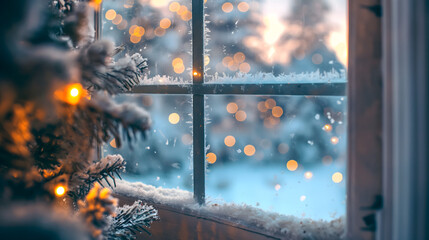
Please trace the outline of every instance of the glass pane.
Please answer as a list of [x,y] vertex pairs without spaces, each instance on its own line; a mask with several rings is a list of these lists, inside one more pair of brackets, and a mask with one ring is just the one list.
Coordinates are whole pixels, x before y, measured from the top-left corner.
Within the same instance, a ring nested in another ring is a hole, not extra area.
[[244,203],[286,215],[331,220],[345,215],[346,203],[346,98],[340,97],[273,96],[269,97],[251,96],[219,96],[209,95],[206,101],[208,106],[208,117],[212,123],[206,125],[208,150],[207,155],[207,171],[206,190],[211,202],[221,199],[227,202]]
[[260,0],[212,0],[206,2],[206,27],[208,31],[206,38],[210,39],[206,48],[205,65],[206,64],[207,83],[264,83],[287,82],[346,82],[345,75],[347,59],[347,31],[346,4],[347,0]]
[[116,46],[123,45],[125,49],[117,56],[122,58],[125,54],[132,55],[139,52],[143,57],[148,59],[148,78],[144,80],[144,84],[158,84],[191,83],[192,78],[191,73],[192,64],[191,31],[191,0],[186,0],[175,2],[171,2],[167,0],[158,0],[154,1],[146,0],[103,0],[102,21],[102,35],[104,39],[112,40]]
[[177,188],[192,191],[192,160],[191,156],[192,146],[192,128],[191,130],[192,119],[190,115],[192,111],[191,95],[153,95],[133,94],[131,95],[121,95],[116,97],[117,102],[133,102],[149,111],[152,121],[152,126],[145,139],[139,137],[138,141],[131,143],[124,141],[122,147],[118,149],[114,140],[103,147],[103,154],[121,154],[127,163],[126,168],[126,172],[121,176],[126,180],[132,182],[141,182],[155,186],[160,186],[168,188]]

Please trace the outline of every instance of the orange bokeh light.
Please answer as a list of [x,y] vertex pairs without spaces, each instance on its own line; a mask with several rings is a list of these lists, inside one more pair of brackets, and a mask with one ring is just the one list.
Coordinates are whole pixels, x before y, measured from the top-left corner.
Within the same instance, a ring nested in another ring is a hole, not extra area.
[[283,114],[283,109],[281,107],[277,106],[276,106],[272,108],[272,113],[273,117],[280,118]]
[[242,110],[240,110],[236,112],[235,116],[236,120],[242,122],[246,120],[247,116],[246,112]]
[[255,154],[256,150],[254,146],[252,145],[246,145],[244,148],[244,153],[248,156],[253,156]]
[[238,111],[238,105],[236,103],[232,102],[228,103],[226,108],[228,113],[234,114],[235,113]]
[[222,10],[227,13],[229,13],[233,10],[233,6],[232,3],[228,2],[224,3],[222,6]]
[[236,141],[236,139],[232,136],[227,136],[226,138],[225,136],[224,142],[226,146],[231,147],[235,145]]
[[289,160],[287,163],[287,169],[290,171],[294,171],[298,168],[298,164],[297,161],[293,160]]
[[212,153],[207,153],[206,157],[206,161],[211,164],[214,164],[216,162],[217,158],[216,154]]

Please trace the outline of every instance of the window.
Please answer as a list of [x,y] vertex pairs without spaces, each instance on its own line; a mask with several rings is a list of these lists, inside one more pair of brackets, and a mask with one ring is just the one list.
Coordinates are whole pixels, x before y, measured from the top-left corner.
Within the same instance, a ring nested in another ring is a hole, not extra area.
[[[295,1],[258,0],[248,1],[169,1],[165,0],[151,1],[123,1],[105,0],[101,16],[103,37],[113,39],[117,45],[125,44],[124,54],[138,52],[149,59],[150,72],[142,85],[135,88],[131,96],[119,97],[143,103],[146,98],[160,105],[154,106],[155,122],[154,132],[135,154],[140,154],[144,147],[165,146],[154,155],[159,159],[156,167],[142,177],[147,182],[158,186],[177,187],[193,190],[195,198],[201,204],[205,202],[206,194],[212,198],[221,197],[228,201],[242,202],[265,209],[293,215],[327,219],[345,214],[346,170],[346,67],[347,52],[346,35],[346,1],[325,1],[321,0]],[[180,156],[181,160],[169,160],[160,154],[166,150],[173,155]],[[159,176],[166,168],[172,173],[167,176]],[[258,191],[249,199],[242,196],[249,196],[256,186]],[[142,160],[138,165],[153,164]],[[172,140],[177,143],[170,149]],[[309,188],[320,191],[309,192]]]

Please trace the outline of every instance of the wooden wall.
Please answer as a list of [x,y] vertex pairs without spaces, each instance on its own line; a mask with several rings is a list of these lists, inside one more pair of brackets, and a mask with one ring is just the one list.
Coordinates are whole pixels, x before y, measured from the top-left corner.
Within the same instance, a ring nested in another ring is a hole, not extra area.
[[[184,210],[180,210],[170,207],[151,203],[158,211],[161,221],[153,223],[149,230],[153,235],[149,237],[146,233],[139,234],[137,239],[145,239],[156,240],[160,239],[173,240],[265,240],[282,239],[278,237],[272,236],[268,233],[263,233],[258,230],[252,229],[229,222],[225,221],[221,221],[217,219],[199,216]],[[137,199],[120,196],[115,196],[120,199],[120,203],[131,205]]]

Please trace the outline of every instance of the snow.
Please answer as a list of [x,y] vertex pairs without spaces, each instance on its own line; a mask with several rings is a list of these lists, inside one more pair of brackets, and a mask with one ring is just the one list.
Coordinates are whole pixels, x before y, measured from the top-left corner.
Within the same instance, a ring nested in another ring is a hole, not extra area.
[[157,75],[153,77],[151,77],[145,76],[140,82],[141,85],[183,85],[190,84],[189,80],[184,80],[184,79],[180,77],[164,76],[166,75],[160,76],[162,75]]
[[131,183],[124,180],[117,180],[117,186],[114,190],[115,193],[129,197],[133,197],[152,202],[156,203],[176,206],[181,205],[185,206],[194,204],[193,195],[191,192],[183,190],[177,189],[171,189],[153,186],[138,182]]
[[222,203],[208,204],[204,206],[200,206],[194,202],[192,193],[187,191],[175,189],[167,189],[160,187],[159,188],[141,183],[133,183],[122,180],[119,180],[114,191],[118,194],[136,198],[160,204],[164,204],[182,209],[187,209],[199,215],[223,219],[229,221],[250,227],[255,227],[260,229],[288,239],[344,239],[345,223],[345,217],[340,217],[330,221],[322,220],[313,220],[309,218],[301,218],[294,216],[290,216],[262,210],[258,208],[244,204]]
[[264,73],[260,72],[255,74],[250,74],[238,73],[234,76],[230,76],[225,74],[220,75],[216,73],[208,78],[205,83],[215,84],[220,83],[239,84],[237,83],[246,84],[252,83],[255,84],[272,84],[279,83],[277,84],[288,83],[346,83],[346,71],[341,71],[339,72],[334,69],[328,72],[322,72],[318,70],[311,72],[284,74],[276,76],[272,73]]

